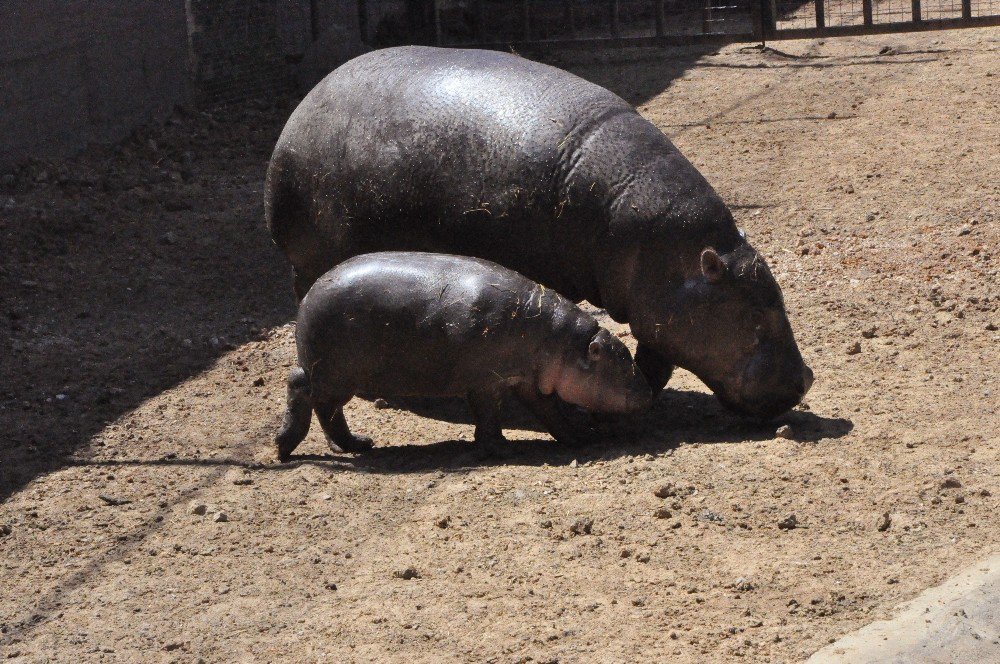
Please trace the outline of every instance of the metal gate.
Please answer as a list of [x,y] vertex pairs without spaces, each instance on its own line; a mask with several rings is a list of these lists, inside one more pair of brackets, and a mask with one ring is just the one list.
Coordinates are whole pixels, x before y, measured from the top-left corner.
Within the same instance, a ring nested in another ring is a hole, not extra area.
[[434,43],[451,46],[472,44],[495,48],[631,46],[674,45],[805,38],[825,36],[870,34],[1000,25],[1000,0],[432,0],[426,5]]

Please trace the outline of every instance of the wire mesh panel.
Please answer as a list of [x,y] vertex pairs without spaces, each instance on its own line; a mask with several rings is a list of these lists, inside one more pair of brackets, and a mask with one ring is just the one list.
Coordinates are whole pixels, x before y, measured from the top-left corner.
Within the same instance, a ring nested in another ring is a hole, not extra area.
[[970,17],[990,17],[1000,15],[1000,0],[966,0],[963,4],[967,5]]
[[820,25],[817,15],[817,3],[813,0],[778,0],[775,4],[775,27],[779,30],[786,29],[813,28]]
[[[383,13],[392,9],[403,18],[402,23],[379,19],[379,25],[393,26],[404,23],[411,28],[419,23],[430,26],[420,34],[430,34],[430,40],[443,45],[481,44],[499,48],[512,44],[571,43],[581,45],[603,44],[609,39],[618,44],[690,43],[709,40],[717,42],[756,38],[800,38],[823,34],[856,34],[978,25],[1000,25],[1000,0],[365,0],[373,7],[383,7]],[[376,44],[386,46],[392,39]],[[392,30],[381,30],[393,36]]]
[[438,0],[435,7],[437,26],[442,43],[464,43],[469,41],[487,43],[646,38],[681,36],[744,34],[748,36],[753,32],[752,15],[759,0]]

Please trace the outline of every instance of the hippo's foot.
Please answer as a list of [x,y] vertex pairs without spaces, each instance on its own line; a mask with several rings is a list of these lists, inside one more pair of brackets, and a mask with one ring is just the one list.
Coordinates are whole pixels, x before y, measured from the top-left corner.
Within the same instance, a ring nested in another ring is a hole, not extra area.
[[327,443],[332,452],[339,453],[343,452],[358,453],[368,451],[374,448],[374,442],[370,437],[351,434],[348,439],[335,440],[327,436]]
[[290,458],[292,453],[306,436],[310,427],[312,411],[309,394],[308,379],[302,367],[295,367],[288,377],[287,406],[282,426],[275,438],[278,460],[283,463],[287,462]]
[[653,393],[654,398],[664,389],[672,374],[674,366],[657,351],[645,344],[639,342],[635,355],[635,363],[647,380]]
[[477,427],[477,433],[475,439],[478,449],[478,456],[481,458],[492,458],[505,459],[511,457],[513,453],[513,449],[509,441],[500,433],[481,436]]

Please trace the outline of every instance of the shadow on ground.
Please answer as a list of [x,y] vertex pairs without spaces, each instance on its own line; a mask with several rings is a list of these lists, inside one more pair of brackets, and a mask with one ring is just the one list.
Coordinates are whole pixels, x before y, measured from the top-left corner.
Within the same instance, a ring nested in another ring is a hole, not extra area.
[[5,255],[0,270],[0,357],[3,379],[0,383],[0,426],[5,434],[0,449],[0,502],[37,476],[55,470],[103,428],[144,401],[206,369],[225,351],[261,336],[267,329],[290,320],[295,310],[288,267],[271,242],[262,218],[262,184],[268,156],[289,108],[279,109],[175,116],[165,126],[146,128],[117,149],[96,150],[62,164],[30,164],[17,173],[15,183],[0,194],[0,231]]
[[[125,459],[74,462],[74,465],[119,466],[231,466],[266,471],[283,471],[308,463],[335,470],[398,474],[433,471],[459,472],[478,467],[508,465],[522,466],[563,465],[573,461],[608,460],[624,456],[664,453],[687,443],[717,444],[774,439],[776,427],[787,424],[792,428],[791,438],[802,443],[816,443],[845,436],[854,428],[848,419],[821,417],[810,412],[793,411],[769,423],[752,422],[724,410],[713,396],[698,392],[666,390],[651,411],[640,416],[601,425],[602,442],[576,449],[561,445],[548,438],[512,440],[510,457],[486,456],[472,441],[450,440],[428,443],[402,443],[375,441],[379,446],[364,454],[294,455],[288,464],[262,464],[236,458],[135,460]],[[463,400],[455,399],[407,400],[407,409],[425,417],[459,423],[472,423]],[[505,415],[504,428],[538,432],[542,428],[520,407],[511,407]]]

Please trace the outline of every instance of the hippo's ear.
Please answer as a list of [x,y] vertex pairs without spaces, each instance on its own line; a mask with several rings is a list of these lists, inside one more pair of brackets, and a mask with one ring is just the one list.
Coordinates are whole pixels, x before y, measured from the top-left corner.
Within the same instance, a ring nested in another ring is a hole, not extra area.
[[602,346],[600,342],[596,337],[591,340],[588,346],[588,360],[592,362],[600,360],[602,356],[603,352]]
[[709,283],[717,283],[722,280],[726,272],[726,266],[722,259],[713,248],[710,247],[703,250],[700,259],[702,273]]

